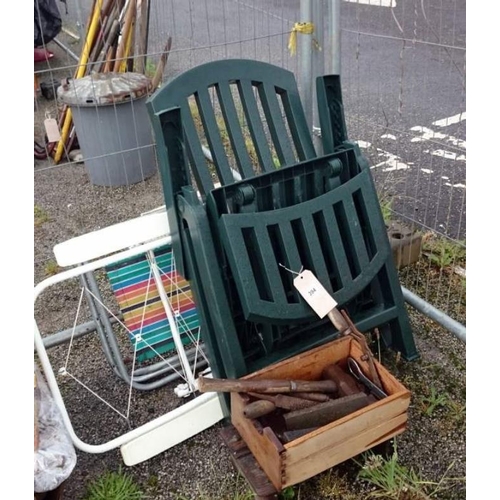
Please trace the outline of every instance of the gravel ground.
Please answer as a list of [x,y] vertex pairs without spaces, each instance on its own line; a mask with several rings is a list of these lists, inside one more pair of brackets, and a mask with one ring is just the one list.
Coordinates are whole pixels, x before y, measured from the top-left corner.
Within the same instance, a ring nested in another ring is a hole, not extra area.
[[[413,392],[407,431],[396,439],[400,463],[417,471],[423,480],[438,481],[444,476],[465,478],[465,383],[466,347],[451,334],[416,312],[409,310],[421,359],[410,363],[396,359],[392,352],[383,352],[383,363]],[[35,284],[55,270],[53,246],[72,237],[134,217],[163,203],[159,174],[134,186],[115,188],[96,187],[90,184],[84,165],[72,164],[52,168],[51,161],[35,161],[35,205],[38,209],[39,221],[34,230],[35,256]],[[238,492],[249,491],[244,481],[237,473],[219,435],[221,423],[193,438],[139,465],[126,469],[141,485],[151,499],[235,499]],[[82,440],[91,443],[100,443],[127,431],[124,420],[98,400],[69,379],[61,379],[61,387],[75,430]],[[125,408],[129,389],[113,375],[102,354],[97,339],[91,335],[76,342],[72,349],[70,370],[83,378],[107,400],[119,408]],[[351,460],[296,487],[295,498],[308,499],[346,499],[365,498],[369,491],[368,485],[355,478],[361,467]],[[68,283],[48,292],[35,305],[35,316],[42,332],[52,332],[70,327],[75,317],[67,312],[73,310],[78,298],[76,284]],[[78,459],[76,467],[66,484],[64,498],[78,500],[83,498],[89,482],[107,470],[117,470],[123,463],[117,450],[97,455],[77,451]],[[135,426],[147,421],[181,403],[172,397],[171,387],[132,395],[131,425]],[[420,263],[402,271],[401,280],[408,286],[424,281],[427,289],[440,289],[432,283],[441,283],[442,276],[432,272],[426,264]],[[432,388],[440,395],[446,394],[454,404],[438,408],[426,415],[424,397],[431,395]],[[465,482],[461,481],[436,494],[433,498],[465,500]],[[64,364],[67,346],[50,349],[51,362],[56,370]],[[54,106],[40,99],[35,114],[35,136],[44,117],[44,106]],[[447,299],[456,297],[465,312],[465,295],[459,282]],[[399,498],[416,498],[407,494]],[[465,323],[465,317],[457,319]]]

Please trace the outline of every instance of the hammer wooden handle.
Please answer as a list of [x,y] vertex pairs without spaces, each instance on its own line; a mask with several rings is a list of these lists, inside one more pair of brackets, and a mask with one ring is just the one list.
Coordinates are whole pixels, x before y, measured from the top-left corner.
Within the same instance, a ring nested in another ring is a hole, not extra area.
[[199,377],[198,382],[199,392],[251,392],[269,394],[287,393],[296,392],[322,392],[333,393],[337,391],[337,385],[334,381],[328,380],[313,381],[272,379],[256,380],[226,379],[220,379]]

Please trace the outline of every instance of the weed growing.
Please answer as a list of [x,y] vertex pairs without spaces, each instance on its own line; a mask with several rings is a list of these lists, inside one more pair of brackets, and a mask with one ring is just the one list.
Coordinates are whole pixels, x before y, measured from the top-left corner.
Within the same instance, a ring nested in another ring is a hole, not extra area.
[[364,461],[363,465],[358,463],[361,467],[358,477],[376,488],[368,493],[368,498],[380,498],[396,500],[427,500],[439,498],[439,494],[446,490],[453,484],[460,481],[465,481],[465,478],[452,478],[447,475],[453,467],[454,463],[451,464],[439,481],[428,481],[421,478],[417,472],[413,468],[405,466],[399,463],[396,444],[394,444],[394,452],[390,458],[385,458],[372,452],[363,454]]
[[441,269],[464,262],[466,255],[466,249],[465,242],[461,241],[453,241],[444,237],[432,236],[427,236],[424,240],[423,253],[429,260],[432,263]]
[[52,260],[50,260],[45,264],[45,268],[44,268],[46,276],[52,276],[58,273],[60,269],[60,268],[56,262]]
[[40,226],[49,220],[49,216],[48,216],[47,212],[40,207],[36,205],[34,207],[34,226],[36,227]]
[[121,468],[117,471],[108,471],[88,485],[88,490],[84,500],[141,500],[146,498],[144,494],[139,486],[130,475],[122,472]]

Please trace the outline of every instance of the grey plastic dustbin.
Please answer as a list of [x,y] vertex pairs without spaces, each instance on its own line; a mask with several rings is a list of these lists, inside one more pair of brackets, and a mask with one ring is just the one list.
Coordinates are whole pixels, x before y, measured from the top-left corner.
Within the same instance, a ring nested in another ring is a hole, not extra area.
[[58,98],[70,107],[77,137],[92,184],[107,186],[116,186],[133,184],[146,179],[157,171],[152,132],[145,104],[151,81],[145,75],[137,73],[99,73],[65,82],[58,89]]

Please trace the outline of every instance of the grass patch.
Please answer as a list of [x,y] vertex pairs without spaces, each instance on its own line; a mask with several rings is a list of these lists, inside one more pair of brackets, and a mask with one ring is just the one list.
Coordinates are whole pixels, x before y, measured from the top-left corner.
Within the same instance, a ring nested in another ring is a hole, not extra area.
[[379,196],[380,204],[380,206],[383,218],[386,225],[388,225],[391,223],[393,215],[392,204],[392,199],[389,198],[385,196]]
[[89,484],[86,496],[85,495],[84,500],[141,500],[146,498],[140,487],[130,475],[122,472],[121,468],[117,471],[108,471]]
[[439,268],[442,269],[455,265],[461,265],[465,263],[466,255],[466,250],[465,241],[456,241],[450,240],[444,237],[440,237],[435,235],[426,235],[423,239],[423,255],[433,264]]
[[34,207],[34,226],[36,227],[40,226],[46,222],[49,221],[49,217],[47,212],[40,207],[36,205]]
[[466,424],[466,405],[451,399],[448,399],[446,406],[447,410],[447,415],[450,420],[457,426],[462,427]]
[[435,387],[431,387],[428,395],[422,396],[420,397],[419,401],[422,411],[426,416],[430,416],[434,413],[437,408],[445,408],[447,404],[449,399],[447,394],[438,394]]
[[422,479],[419,475],[413,468],[405,466],[399,463],[396,444],[394,446],[394,452],[390,458],[385,458],[372,452],[363,454],[364,460],[364,464],[357,464],[362,467],[358,475],[359,479],[365,481],[376,488],[367,494],[369,498],[381,498],[391,500],[427,500],[440,498],[440,494],[446,490],[455,483],[465,481],[465,478],[457,478],[447,477],[454,464],[450,465],[440,480],[436,482]]
[[55,261],[51,260],[45,264],[44,271],[46,276],[52,276],[56,274],[60,271],[60,267],[59,266]]

